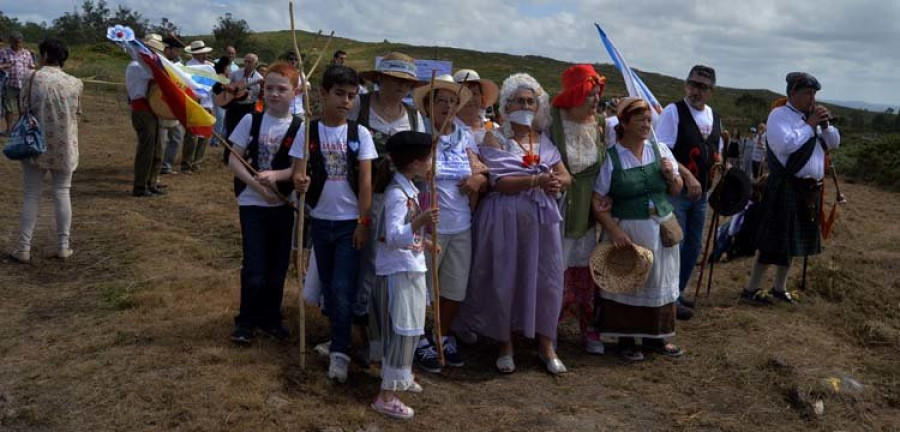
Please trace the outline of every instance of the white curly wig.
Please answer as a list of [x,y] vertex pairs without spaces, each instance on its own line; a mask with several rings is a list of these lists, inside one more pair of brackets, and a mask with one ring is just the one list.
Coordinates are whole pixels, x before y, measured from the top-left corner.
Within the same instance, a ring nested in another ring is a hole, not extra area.
[[510,138],[513,134],[511,125],[507,117],[506,107],[519,89],[529,89],[534,91],[538,104],[537,110],[535,116],[532,126],[536,131],[545,131],[549,126],[551,121],[549,107],[549,99],[548,95],[534,78],[528,74],[524,73],[516,73],[505,79],[500,90],[499,103],[499,110],[503,117],[502,124],[503,135]]

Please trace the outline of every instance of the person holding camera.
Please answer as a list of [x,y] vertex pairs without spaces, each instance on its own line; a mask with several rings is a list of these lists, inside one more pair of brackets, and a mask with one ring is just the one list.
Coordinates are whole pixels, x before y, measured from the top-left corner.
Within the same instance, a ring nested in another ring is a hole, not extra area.
[[740,296],[745,300],[757,303],[772,304],[767,294],[760,289],[762,278],[770,265],[777,266],[772,297],[790,303],[795,301],[786,288],[788,274],[793,257],[814,255],[821,252],[820,213],[821,202],[819,198],[826,169],[827,150],[839,147],[840,137],[838,129],[830,123],[832,117],[828,108],[816,104],[816,92],[822,88],[817,79],[808,73],[792,72],[787,75],[787,104],[772,110],[767,120],[768,158],[769,177],[762,204],[763,212],[757,237],[757,259],[752,270],[749,285]]

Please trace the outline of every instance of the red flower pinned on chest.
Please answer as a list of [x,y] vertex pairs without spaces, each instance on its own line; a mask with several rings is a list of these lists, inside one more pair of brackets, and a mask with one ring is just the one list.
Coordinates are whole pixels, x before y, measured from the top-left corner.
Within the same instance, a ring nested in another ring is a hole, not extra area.
[[540,156],[536,154],[524,154],[522,160],[523,158],[523,166],[526,167],[532,167],[538,165],[540,162]]
[[283,147],[290,149],[292,146],[294,141],[294,137],[285,137],[283,141]]

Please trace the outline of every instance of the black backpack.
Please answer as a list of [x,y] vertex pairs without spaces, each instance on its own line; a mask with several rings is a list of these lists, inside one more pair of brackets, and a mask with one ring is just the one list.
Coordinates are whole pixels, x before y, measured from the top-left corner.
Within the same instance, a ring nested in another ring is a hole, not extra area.
[[[315,120],[310,123],[309,151],[307,173],[311,180],[310,186],[305,196],[305,201],[311,208],[315,208],[321,196],[328,175],[325,165],[325,158],[320,149],[319,120]],[[358,195],[359,183],[359,170],[358,157],[360,146],[358,123],[354,121],[347,121],[347,179],[354,193]],[[350,144],[354,142],[357,143],[355,151]]]
[[[276,170],[281,170],[291,167],[291,158],[289,154],[294,138],[302,123],[302,116],[293,116],[290,126],[282,139],[281,144],[278,151],[273,159],[271,169]],[[259,134],[264,113],[252,112],[252,118],[251,129],[250,133],[252,138],[244,153],[245,158],[255,170],[259,170],[258,160],[259,144]],[[277,182],[277,188],[281,194],[287,196],[293,191],[293,186],[292,181]],[[241,194],[247,185],[236,177],[234,179],[234,187],[235,197]],[[226,154],[231,153],[226,150]]]

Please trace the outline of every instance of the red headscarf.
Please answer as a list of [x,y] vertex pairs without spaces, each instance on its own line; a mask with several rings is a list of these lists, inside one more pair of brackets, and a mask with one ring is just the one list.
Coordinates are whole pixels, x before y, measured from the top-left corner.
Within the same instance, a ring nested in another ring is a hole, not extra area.
[[583,104],[587,96],[595,86],[599,86],[601,96],[605,86],[606,78],[598,74],[591,65],[580,64],[582,65],[574,65],[565,70],[562,76],[563,89],[552,101],[552,105],[559,108],[571,108],[579,106]]

